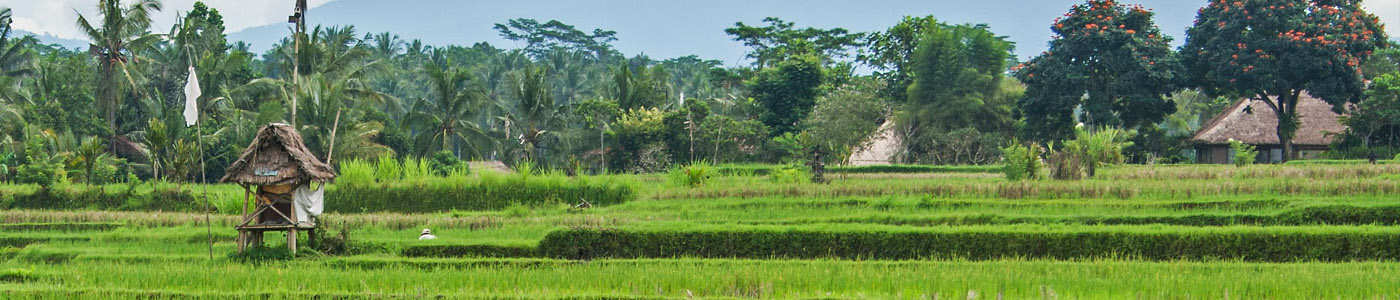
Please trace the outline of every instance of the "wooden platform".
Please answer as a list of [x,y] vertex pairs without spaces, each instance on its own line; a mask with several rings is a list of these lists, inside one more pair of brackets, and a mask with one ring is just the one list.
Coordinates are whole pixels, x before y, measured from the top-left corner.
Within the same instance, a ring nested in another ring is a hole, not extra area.
[[240,230],[274,231],[286,230],[294,228],[299,229],[314,229],[317,227],[313,224],[279,224],[275,225],[251,225],[237,226],[236,228]]

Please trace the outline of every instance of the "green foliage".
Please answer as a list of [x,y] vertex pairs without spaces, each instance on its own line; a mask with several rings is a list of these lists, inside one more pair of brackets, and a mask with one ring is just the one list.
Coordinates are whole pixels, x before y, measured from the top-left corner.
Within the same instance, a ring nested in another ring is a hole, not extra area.
[[451,152],[445,150],[434,153],[430,160],[426,161],[434,173],[439,176],[446,176],[455,172],[467,173],[469,167],[467,163],[461,160]]
[[375,177],[376,181],[396,181],[402,179],[403,177],[402,165],[391,156],[380,156],[377,163],[375,165]]
[[13,283],[23,283],[36,280],[39,277],[35,274],[35,270],[32,266],[29,268],[10,268],[0,273],[0,282]]
[[663,147],[665,128],[664,118],[666,114],[658,109],[645,109],[631,110],[619,117],[612,132],[617,141],[616,149],[610,152],[609,169],[630,172],[653,172],[663,170],[670,160],[663,151],[659,151]]
[[912,229],[871,226],[847,226],[843,228],[802,228],[771,226],[692,226],[687,228],[645,229],[572,229],[550,232],[539,245],[540,254],[549,257],[576,259],[614,258],[677,258],[681,257],[775,259],[822,259],[827,258],[873,260],[946,259],[1079,259],[1128,258],[1146,260],[1221,259],[1276,262],[1321,261],[1343,261],[1400,258],[1400,249],[1391,246],[1400,239],[1390,234],[1393,230],[1376,227],[1321,229],[1292,228],[1277,230],[1255,227],[1195,228],[1116,228],[1112,231],[1085,228],[1069,229],[1046,229],[1014,226],[971,229],[920,228]]
[[327,202],[325,210],[335,212],[390,212],[413,213],[443,212],[455,210],[499,210],[515,205],[537,206],[563,203],[572,205],[584,201],[600,206],[616,205],[633,200],[636,196],[635,186],[609,179],[581,177],[570,178],[559,174],[531,175],[498,175],[492,172],[480,172],[478,177],[456,177],[424,179],[407,182],[382,182],[365,185],[339,185],[328,190],[327,199],[336,199]]
[[794,164],[787,164],[772,170],[768,176],[772,182],[780,184],[797,184],[810,182],[811,176],[809,171],[805,166]]
[[483,244],[454,244],[450,245],[442,244],[435,245],[412,245],[404,248],[400,254],[405,257],[435,257],[439,258],[458,257],[506,258],[519,258],[536,257],[534,245],[505,245]]
[[352,159],[339,162],[338,176],[336,180],[339,184],[346,185],[366,185],[376,182],[377,169],[375,164],[370,162],[358,159]]
[[1358,148],[1357,155],[1350,158],[1366,158],[1371,155],[1376,155],[1374,148],[1384,147],[1389,148],[1400,147],[1400,137],[1396,137],[1393,133],[1400,129],[1400,72],[1376,75],[1365,91],[1361,102],[1351,109],[1349,114],[1342,117],[1341,122],[1347,126],[1347,130],[1334,142],[1333,149],[1342,150],[1349,148]]
[[764,110],[759,116],[759,120],[769,127],[771,136],[775,136],[798,131],[800,122],[808,117],[815,104],[819,89],[826,77],[825,72],[818,58],[811,55],[799,55],[776,63],[774,67],[761,69],[748,83],[749,94]]
[[1154,13],[1138,5],[1130,6],[1110,0],[1090,0],[1083,4],[1075,5],[1063,19],[1056,19],[1051,29],[1056,33],[1048,50],[1017,69],[1016,77],[1027,84],[1026,93],[1019,103],[1019,110],[1025,117],[1027,137],[1039,141],[1055,141],[1071,137],[1076,118],[1073,114],[1077,106],[1081,108],[1080,122],[1092,127],[1109,126],[1131,128],[1158,123],[1177,109],[1166,97],[1176,91],[1185,71],[1169,44],[1170,38],[1162,34],[1153,21]]
[[1124,149],[1133,145],[1129,139],[1136,133],[1115,128],[1106,127],[1091,131],[1082,126],[1076,129],[1075,140],[1064,141],[1062,149],[1057,150],[1052,147],[1047,157],[1051,171],[1051,177],[1055,179],[1067,179],[1074,180],[1094,177],[1100,167],[1107,165],[1117,165],[1125,163]]
[[419,180],[439,176],[433,170],[429,161],[419,158],[408,157],[404,159],[402,169],[402,175],[404,180]]
[[1231,139],[1229,145],[1233,153],[1231,159],[1234,165],[1238,167],[1241,167],[1254,164],[1258,156],[1258,152],[1255,146],[1243,143],[1243,142]]
[[1004,166],[1002,172],[1008,180],[1015,181],[1031,179],[1029,180],[1038,179],[1041,166],[1040,157],[1041,147],[1033,143],[1026,145],[1020,143],[1013,140],[1012,144],[1004,148],[1001,148]]
[[62,165],[63,157],[50,154],[46,148],[45,137],[37,135],[31,135],[24,143],[25,147],[26,163],[18,167],[15,176],[15,181],[19,183],[36,184],[44,188],[48,188],[58,183],[66,182],[66,171]]
[[816,148],[818,145],[807,132],[799,132],[795,133],[789,132],[772,138],[771,147],[781,162],[789,164],[800,164],[805,161],[810,156],[809,152]]
[[1001,96],[1001,83],[1008,54],[1013,47],[1011,42],[993,33],[984,26],[959,25],[955,26],[937,23],[925,25],[916,48],[913,53],[911,71],[914,76],[912,83],[908,86],[907,99],[903,99],[914,119],[907,122],[922,128],[916,130],[947,131],[968,127],[990,132],[1007,132],[1010,124],[1010,99]]
[[1290,0],[1286,1],[1242,1],[1212,2],[1200,10],[1196,22],[1187,32],[1188,38],[1179,51],[1189,70],[1192,83],[1211,94],[1268,101],[1271,112],[1281,121],[1276,131],[1288,156],[1293,156],[1292,141],[1298,127],[1298,101],[1303,92],[1330,104],[1338,111],[1342,111],[1346,103],[1354,103],[1361,98],[1365,85],[1360,64],[1371,56],[1373,51],[1386,45],[1385,31],[1375,15],[1365,12],[1360,2],[1341,2]]
[[[877,94],[880,87],[871,81],[867,80],[843,86],[818,98],[811,114],[802,123],[815,144],[821,145],[834,154],[850,152],[865,143],[880,126],[882,121],[887,117],[885,106]],[[844,162],[850,155],[831,155],[837,162]]]
[[698,160],[683,166],[673,167],[668,173],[668,181],[674,185],[685,187],[696,187],[705,185],[709,180],[711,176],[715,173],[714,167],[704,160]]
[[755,60],[755,66],[759,68],[771,67],[798,55],[809,54],[818,55],[823,63],[846,57],[848,49],[857,45],[864,34],[849,32],[842,28],[823,29],[813,28],[795,28],[793,22],[787,22],[775,17],[768,17],[763,20],[769,26],[755,27],[746,25],[742,22],[736,22],[734,26],[723,31],[752,50],[746,56]]

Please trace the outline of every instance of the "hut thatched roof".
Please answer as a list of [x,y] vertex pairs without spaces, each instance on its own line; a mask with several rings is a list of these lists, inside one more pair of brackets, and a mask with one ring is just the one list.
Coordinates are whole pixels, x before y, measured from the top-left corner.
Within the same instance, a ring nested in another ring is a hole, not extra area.
[[313,181],[324,182],[333,180],[337,175],[331,167],[321,161],[306,147],[300,134],[289,125],[279,123],[267,125],[259,129],[253,142],[226,171],[226,175],[220,181],[252,185],[270,185],[299,184]]
[[[1278,120],[1272,109],[1262,101],[1251,101],[1247,99],[1241,99],[1232,104],[1223,112],[1208,122],[1193,136],[1192,140],[1201,144],[1227,144],[1230,139],[1238,140],[1251,145],[1275,145],[1280,144],[1276,134]],[[1297,110],[1301,124],[1292,142],[1296,145],[1330,145],[1336,135],[1344,131],[1347,127],[1339,122],[1341,115],[1334,112],[1331,104],[1304,93],[1299,96]]]

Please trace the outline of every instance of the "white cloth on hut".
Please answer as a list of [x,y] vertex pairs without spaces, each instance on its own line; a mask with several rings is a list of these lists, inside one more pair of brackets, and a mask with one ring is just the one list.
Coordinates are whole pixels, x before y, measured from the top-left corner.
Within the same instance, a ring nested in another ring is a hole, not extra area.
[[309,183],[299,186],[293,193],[294,210],[296,220],[302,224],[316,224],[312,218],[318,216],[323,212],[324,202],[324,193],[326,184],[322,183],[317,190],[311,190]]

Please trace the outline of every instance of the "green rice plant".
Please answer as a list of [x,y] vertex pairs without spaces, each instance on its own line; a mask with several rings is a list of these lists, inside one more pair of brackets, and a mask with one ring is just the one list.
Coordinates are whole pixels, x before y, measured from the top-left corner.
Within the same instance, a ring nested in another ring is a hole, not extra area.
[[430,164],[427,160],[419,158],[410,157],[405,157],[401,170],[403,180],[419,180],[434,177],[434,172]]
[[10,268],[0,272],[0,282],[13,283],[22,283],[38,279],[32,266],[31,268]]
[[378,182],[396,181],[402,179],[402,172],[400,163],[391,155],[382,155],[378,158],[378,162],[375,164],[376,170],[375,177]]
[[370,162],[358,159],[343,160],[339,164],[338,176],[336,179],[337,183],[345,185],[355,185],[370,184],[376,181],[376,167]]
[[546,236],[537,249],[547,257],[578,259],[607,258],[664,258],[687,257],[725,258],[868,259],[946,259],[955,258],[979,260],[1020,258],[1077,259],[1126,258],[1156,261],[1226,259],[1270,262],[1392,260],[1400,259],[1400,249],[1392,246],[1400,240],[1400,228],[1372,226],[1344,227],[1139,227],[1114,226],[1069,227],[1018,226],[909,228],[894,226],[855,225],[827,226],[678,225],[624,229],[575,228],[555,231]]
[[668,179],[673,185],[683,187],[692,187],[703,186],[711,177],[713,172],[713,168],[707,161],[701,160],[689,163],[688,165],[673,167],[668,173]]

